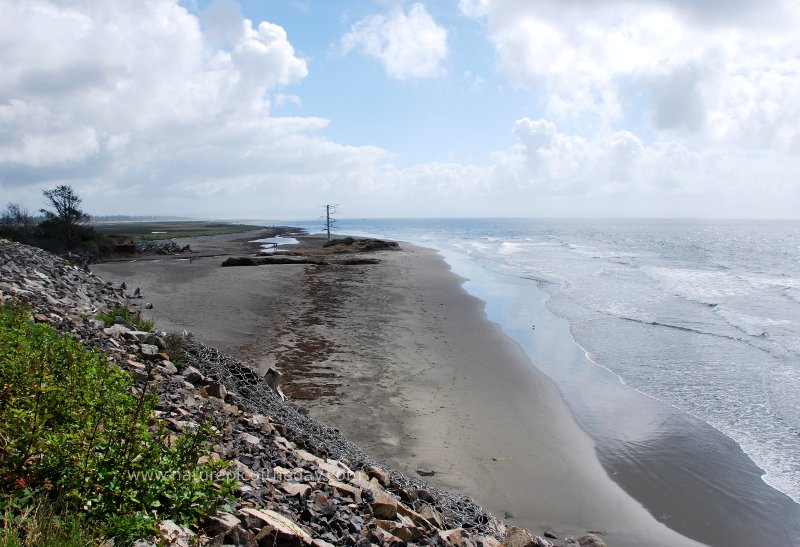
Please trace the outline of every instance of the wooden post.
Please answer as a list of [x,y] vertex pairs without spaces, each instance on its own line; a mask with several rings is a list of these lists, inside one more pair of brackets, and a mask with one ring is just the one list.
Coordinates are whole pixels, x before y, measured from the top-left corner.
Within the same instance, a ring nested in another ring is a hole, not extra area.
[[330,223],[331,225],[330,216],[330,205],[326,205],[326,225],[327,235],[327,239],[329,242],[331,238],[330,229]]

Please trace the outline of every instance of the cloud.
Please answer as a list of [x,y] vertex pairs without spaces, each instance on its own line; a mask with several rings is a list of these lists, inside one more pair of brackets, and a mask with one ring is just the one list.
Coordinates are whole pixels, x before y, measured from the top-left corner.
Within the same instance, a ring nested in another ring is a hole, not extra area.
[[624,127],[632,119],[647,119],[657,138],[671,138],[677,135],[714,146],[734,146],[752,149],[789,150],[797,146],[800,135],[800,96],[792,91],[800,87],[800,4],[776,0],[765,3],[752,0],[735,0],[733,8],[729,2],[692,2],[688,0],[613,0],[599,4],[575,0],[528,2],[520,0],[460,0],[462,14],[486,20],[489,39],[495,47],[498,66],[510,83],[537,96],[548,117],[577,126],[586,134]]
[[234,0],[213,0],[206,8],[203,12],[203,20],[209,39],[215,43],[222,45],[227,45],[235,42],[241,35],[243,18],[239,4]]
[[367,17],[352,25],[350,32],[341,38],[341,50],[346,54],[351,51],[357,50],[380,61],[390,76],[399,79],[416,79],[436,77],[446,73],[442,65],[448,54],[447,30],[438,24],[427,12],[423,4],[417,3],[412,6],[407,14],[398,8],[387,15],[375,15]]
[[[49,186],[63,182],[73,184],[89,206],[124,196],[159,212],[169,214],[182,199],[182,209],[212,216],[226,206],[232,211],[247,193],[266,205],[288,180],[312,189],[336,173],[362,169],[383,159],[385,152],[375,147],[350,147],[334,143],[319,134],[328,125],[328,119],[272,117],[270,104],[296,101],[283,90],[307,76],[307,61],[297,56],[283,28],[266,20],[256,24],[239,16],[235,3],[217,1],[206,13],[217,21],[204,23],[215,32],[205,34],[201,21],[173,0],[121,0],[113,2],[64,3],[55,0],[0,1],[0,34],[4,41],[0,57],[0,187],[16,189],[19,195],[32,195],[21,188],[28,185]],[[215,202],[193,201],[215,196]],[[110,212],[121,212],[119,200]]]
[[[727,148],[691,147],[677,141],[663,141],[647,144],[634,134],[625,130],[602,132],[589,137],[561,132],[553,122],[542,119],[521,118],[514,124],[513,132],[520,142],[511,149],[495,154],[494,186],[510,185],[519,196],[568,197],[584,200],[596,200],[610,214],[625,216],[654,212],[662,216],[683,216],[679,210],[670,210],[666,203],[680,203],[691,208],[697,216],[720,216],[718,211],[709,208],[716,202],[739,203],[738,215],[742,215],[741,205],[746,202],[754,205],[745,215],[750,216],[782,214],[789,216],[793,214],[790,206],[775,207],[777,195],[791,201],[798,191],[794,175],[800,167],[800,159],[775,151],[741,151]],[[721,216],[733,214],[731,209],[723,211]],[[630,210],[620,207],[624,202]]]

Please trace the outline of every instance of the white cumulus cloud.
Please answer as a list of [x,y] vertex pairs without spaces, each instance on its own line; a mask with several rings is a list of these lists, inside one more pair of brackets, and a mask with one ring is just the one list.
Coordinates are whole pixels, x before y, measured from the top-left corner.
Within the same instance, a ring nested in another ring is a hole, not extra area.
[[279,206],[271,197],[280,195],[292,182],[307,191],[323,186],[329,177],[374,165],[385,153],[376,147],[346,147],[319,136],[329,120],[311,117],[293,118],[271,116],[270,103],[300,102],[283,90],[307,76],[307,62],[296,53],[284,29],[272,22],[242,19],[234,2],[217,2],[206,12],[216,20],[208,26],[215,31],[206,35],[200,20],[173,0],[116,0],[112,2],[63,2],[56,0],[0,1],[0,33],[4,45],[0,50],[0,185],[22,196],[37,195],[24,187],[41,188],[60,183],[72,183],[88,204],[116,203],[109,212],[120,212],[121,198],[136,200],[136,212],[168,213],[187,209],[198,215],[213,215],[225,210],[268,211]]
[[532,2],[517,0],[460,0],[460,9],[465,15],[486,20],[488,36],[495,48],[498,66],[511,83],[538,96],[549,118],[579,124],[587,133],[625,126],[631,118],[649,120],[650,128],[665,138],[677,135],[717,145],[786,150],[797,148],[800,137],[800,95],[793,92],[800,84],[800,3],[784,1],[691,2],[687,0],[615,0],[592,4],[577,0],[547,0]]
[[436,22],[428,13],[423,4],[413,4],[407,14],[399,8],[386,15],[375,15],[369,16],[352,25],[350,32],[342,37],[341,46],[344,53],[357,50],[380,61],[390,76],[399,79],[416,79],[436,77],[444,74],[445,70],[442,65],[448,54],[447,30]]

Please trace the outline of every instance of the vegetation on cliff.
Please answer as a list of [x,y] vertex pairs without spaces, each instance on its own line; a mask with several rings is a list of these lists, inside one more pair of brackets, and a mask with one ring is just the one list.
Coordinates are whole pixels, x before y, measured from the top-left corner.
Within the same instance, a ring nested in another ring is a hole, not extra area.
[[[208,459],[197,461],[209,454],[210,441],[215,436],[207,423],[176,438],[155,415],[156,396],[132,387],[131,376],[109,362],[102,352],[86,349],[80,342],[44,324],[33,323],[28,309],[17,305],[1,305],[0,310],[0,506],[3,544],[41,544],[45,533],[66,534],[44,540],[51,544],[68,543],[77,531],[85,542],[88,529],[96,537],[113,537],[122,543],[151,535],[163,519],[194,525],[214,512],[230,491],[231,481],[218,481],[223,464]],[[43,516],[43,507],[55,507]]]

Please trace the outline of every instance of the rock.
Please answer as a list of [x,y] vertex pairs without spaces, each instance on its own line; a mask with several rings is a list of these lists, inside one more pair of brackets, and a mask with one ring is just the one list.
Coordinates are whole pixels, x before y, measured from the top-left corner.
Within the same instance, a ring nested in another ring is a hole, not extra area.
[[418,475],[423,476],[431,476],[435,475],[435,471],[429,468],[425,467],[421,467],[416,470],[416,471]]
[[436,501],[434,497],[432,496],[430,492],[424,489],[416,489],[414,492],[414,499],[423,501],[429,503],[435,503]]
[[151,303],[146,303],[144,307],[146,308],[144,309],[153,309],[153,304]]
[[526,531],[518,527],[513,527],[507,534],[502,543],[502,547],[539,547],[539,543]]
[[362,491],[361,489],[335,480],[333,479],[329,479],[328,484],[336,491],[341,495],[351,497],[354,501],[359,502],[361,501]]
[[161,361],[161,366],[165,374],[170,375],[177,374],[178,370],[174,363],[168,360]]
[[235,527],[241,524],[241,521],[235,516],[229,513],[223,512],[219,512],[213,516],[208,518],[203,528],[206,534],[212,537],[222,534],[225,534]]
[[588,533],[578,538],[578,544],[581,547],[606,547],[606,543],[597,535],[592,533]]
[[426,504],[422,504],[418,511],[418,513],[435,527],[440,529],[444,529],[444,522],[441,516],[433,508]]
[[247,433],[241,433],[239,437],[244,442],[254,446],[258,446],[261,442],[260,438],[254,435]]
[[370,531],[370,539],[374,545],[394,545],[402,542],[402,540],[385,529],[379,526],[375,526]]
[[[259,545],[309,545],[313,541],[311,535],[300,526],[289,518],[270,510],[262,510],[245,507],[240,510],[240,514],[244,515],[249,524],[255,522],[260,525],[260,531],[256,536]],[[273,543],[268,543],[270,537],[275,539]]]
[[375,517],[382,519],[392,520],[396,518],[398,511],[398,500],[386,492],[379,492],[374,498],[373,502],[369,504],[371,505]]
[[435,529],[431,522],[415,511],[402,504],[398,504],[397,509],[398,516],[402,517],[409,520],[417,527],[429,530]]
[[460,528],[437,532],[439,537],[446,545],[451,546],[461,546],[463,543],[463,529]]
[[154,360],[159,357],[159,351],[157,346],[148,344],[140,344],[140,351],[143,357],[148,360]]
[[159,351],[164,351],[166,348],[166,343],[163,338],[152,333],[150,333],[145,337],[144,342],[147,344],[155,345]]
[[183,526],[177,525],[174,521],[166,520],[159,525],[159,540],[164,540],[169,546],[184,547],[188,547],[193,544],[194,532]]
[[263,378],[266,383],[273,391],[277,390],[280,386],[282,381],[282,373],[276,369],[271,366],[264,375]]
[[238,547],[260,547],[259,542],[254,534],[240,526],[236,526],[226,533],[223,540],[227,544],[235,545]]
[[102,330],[104,333],[115,338],[119,338],[129,332],[129,329],[122,325],[118,324],[114,324]]
[[183,376],[186,380],[192,384],[196,385],[203,382],[204,378],[201,372],[195,368],[191,366],[187,366],[183,372]]
[[223,385],[217,382],[212,382],[206,387],[208,395],[220,399],[224,400],[227,394],[227,390]]
[[116,317],[114,323],[115,325],[119,325],[123,327],[128,331],[137,331],[137,328],[133,325],[121,317]]
[[325,461],[319,460],[317,463],[318,468],[328,476],[337,479],[345,479],[348,475],[348,470],[344,468],[337,462],[333,461]]
[[368,477],[377,479],[380,484],[384,487],[388,487],[390,483],[390,478],[387,472],[381,468],[375,465],[371,465],[367,470]]
[[311,493],[311,489],[310,485],[297,483],[295,482],[285,481],[281,483],[281,489],[285,492],[290,496],[296,496],[302,499],[308,499]]
[[410,542],[414,536],[414,527],[407,523],[399,523],[395,521],[376,519],[371,521],[380,528],[404,542]]
[[550,529],[545,529],[544,533],[543,531],[543,536],[546,538],[555,539],[559,538],[558,537],[554,531]]

